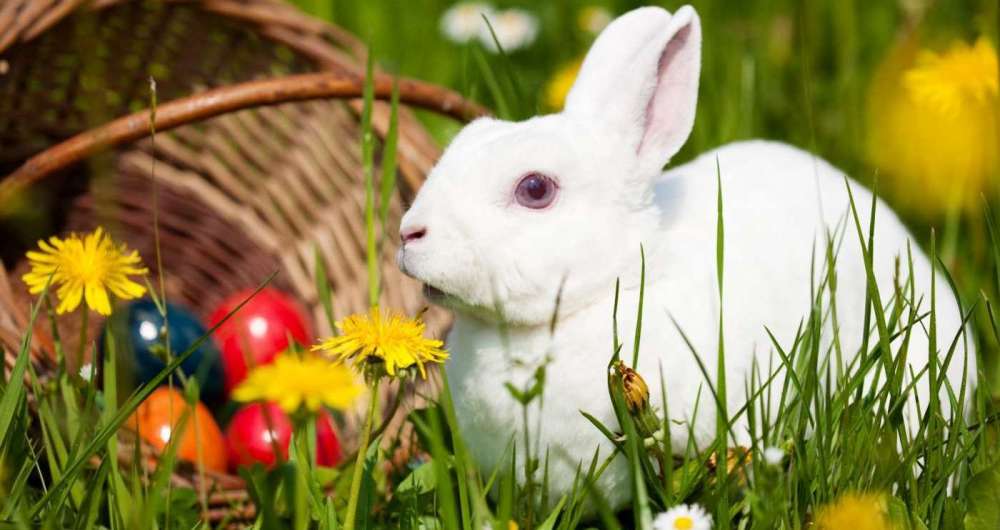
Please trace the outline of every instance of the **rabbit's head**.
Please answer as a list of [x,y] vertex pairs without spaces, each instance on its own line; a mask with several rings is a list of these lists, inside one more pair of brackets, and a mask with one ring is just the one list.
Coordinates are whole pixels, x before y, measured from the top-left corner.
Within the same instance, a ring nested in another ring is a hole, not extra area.
[[618,18],[602,32],[585,59],[562,112],[514,123],[485,117],[470,123],[456,136],[430,174],[400,226],[403,244],[397,259],[403,271],[424,282],[440,303],[487,318],[503,318],[514,324],[534,325],[549,321],[559,297],[559,315],[565,315],[609,294],[616,277],[637,264],[641,237],[658,227],[659,213],[652,201],[652,185],[666,164],[685,142],[693,126],[700,66],[700,27],[696,12],[686,5],[672,14],[660,8],[640,8]]

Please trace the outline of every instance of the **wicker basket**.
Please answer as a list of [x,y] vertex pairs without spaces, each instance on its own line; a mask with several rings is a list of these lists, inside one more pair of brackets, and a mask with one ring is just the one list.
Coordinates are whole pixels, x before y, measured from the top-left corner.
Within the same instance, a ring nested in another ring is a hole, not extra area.
[[[140,252],[156,276],[153,230],[154,208],[159,217],[162,263],[168,297],[205,316],[226,294],[257,285],[274,271],[280,271],[272,284],[294,296],[311,311],[318,334],[329,333],[313,280],[316,249],[326,261],[337,316],[363,310],[367,304],[363,216],[364,187],[360,148],[360,65],[366,50],[353,36],[274,0],[129,1],[113,0],[10,0],[0,3],[0,176],[0,223],[0,344],[9,366],[23,334],[31,299],[19,278],[28,265],[20,258],[40,234],[23,237],[3,220],[4,202],[30,201],[49,233],[90,231],[99,224]],[[389,206],[390,227],[396,225],[404,207],[439,154],[436,145],[404,105],[399,116],[399,189]],[[389,233],[382,257],[382,305],[413,313],[425,306],[418,284],[403,276],[392,263],[397,236]],[[400,81],[401,101],[465,119],[484,113],[482,109],[449,91],[413,80]],[[242,483],[236,476],[210,475],[211,483],[196,486],[213,490],[210,518],[252,515],[239,505]],[[37,323],[31,351],[37,370],[43,374],[52,369],[53,342],[44,317]],[[149,139],[149,75],[157,79],[156,140]],[[60,335],[71,349],[81,323],[71,318],[59,319]],[[379,136],[388,129],[389,108],[376,102],[372,121]],[[441,334],[448,323],[443,313],[432,311],[425,315],[432,333]],[[378,76],[375,95],[386,98],[392,80]],[[176,476],[178,482],[195,485],[197,476]],[[94,337],[102,323],[92,320],[89,337]],[[156,207],[150,198],[156,185]]]

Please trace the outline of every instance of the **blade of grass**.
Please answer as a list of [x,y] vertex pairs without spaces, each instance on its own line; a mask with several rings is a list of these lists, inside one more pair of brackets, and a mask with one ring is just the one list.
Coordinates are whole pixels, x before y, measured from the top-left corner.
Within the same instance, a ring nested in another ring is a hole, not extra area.
[[333,297],[328,275],[325,261],[317,244],[314,248],[315,278],[314,278],[317,289],[319,299],[332,334],[337,335],[336,321],[333,309]]
[[728,440],[727,435],[731,430],[728,413],[728,395],[726,385],[725,347],[724,332],[724,238],[723,190],[721,180],[720,158],[716,157],[717,175],[717,219],[716,242],[716,260],[719,308],[717,365],[716,372],[717,401],[716,434],[717,460],[721,464],[716,466],[718,503],[716,509],[716,521],[720,528],[730,528],[728,473]]
[[640,245],[641,264],[639,296],[637,306],[637,316],[634,339],[633,350],[633,359],[632,366],[633,370],[637,370],[639,357],[640,340],[642,329],[643,308],[645,287],[646,271],[646,262],[644,248]]
[[381,222],[383,236],[388,233],[387,229],[389,208],[396,185],[397,153],[398,136],[399,90],[398,79],[394,79],[392,88],[389,126],[384,141],[382,152],[382,169],[380,185],[379,215]]
[[438,507],[441,513],[441,523],[446,530],[457,530],[461,528],[459,520],[459,510],[453,494],[455,488],[451,473],[447,465],[449,453],[445,445],[443,437],[444,430],[443,423],[436,409],[430,409],[430,423],[414,415],[413,419],[414,425],[430,442],[431,461],[434,467],[436,480],[438,486],[436,498]]
[[462,530],[471,530],[471,515],[469,494],[470,488],[474,482],[473,469],[467,448],[460,430],[448,379],[447,371],[443,366],[440,371],[442,382],[440,401],[441,407],[444,414],[445,424],[451,437],[455,456],[455,463],[459,493],[459,506],[462,517]]
[[850,208],[864,259],[865,271],[868,287],[867,291],[872,301],[872,307],[877,326],[881,355],[888,370],[892,371],[890,355],[891,349],[889,341],[889,333],[879,290],[875,279],[873,258],[874,232],[876,209],[876,196],[873,191],[870,217],[869,238],[866,242],[850,183],[845,175],[844,180],[848,195]]
[[514,114],[508,117],[512,119],[518,119],[527,117],[534,113],[535,109],[527,107],[524,100],[524,96],[521,90],[522,83],[518,79],[517,74],[508,54],[499,41],[493,26],[485,14],[481,14],[489,32],[491,40],[496,48],[496,52],[500,56],[506,83],[506,89],[515,103],[517,107]]
[[495,73],[488,63],[483,51],[479,48],[473,48],[472,53],[478,67],[483,80],[486,84],[487,89],[496,106],[497,116],[504,119],[510,119],[513,117],[507,97],[500,85]]
[[98,516],[102,498],[106,486],[108,474],[110,470],[109,463],[109,459],[105,458],[101,463],[94,476],[88,478],[88,487],[81,506],[81,513],[76,514],[77,519],[75,528],[81,530],[88,530],[94,528]]
[[376,238],[375,215],[374,157],[375,139],[372,123],[372,115],[374,94],[373,55],[369,52],[366,62],[366,76],[363,91],[363,105],[361,129],[362,135],[362,160],[365,185],[365,199],[364,218],[366,233],[366,259],[367,265],[369,305],[374,306],[378,304],[378,300],[380,288],[379,283],[378,252]]
[[21,343],[17,358],[8,378],[3,385],[3,395],[0,399],[0,447],[9,445],[8,438],[14,435],[18,432],[13,422],[17,409],[24,404],[26,398],[24,380],[30,357],[30,350],[34,328],[41,305],[41,301],[46,298],[52,279],[51,274],[47,283],[39,297],[39,301],[33,304],[25,333]]
[[[116,342],[111,335],[110,322],[105,324],[105,347],[103,359],[103,366],[101,371],[103,379],[104,405],[101,413],[102,421],[107,422],[118,409],[118,392],[117,388],[118,368]],[[117,512],[112,515],[112,519],[123,519],[127,513],[131,504],[130,496],[119,468],[118,461],[119,456],[118,451],[117,437],[110,437],[105,448],[110,461],[109,480],[109,489],[114,490],[114,497],[117,502],[109,504],[109,509]]]

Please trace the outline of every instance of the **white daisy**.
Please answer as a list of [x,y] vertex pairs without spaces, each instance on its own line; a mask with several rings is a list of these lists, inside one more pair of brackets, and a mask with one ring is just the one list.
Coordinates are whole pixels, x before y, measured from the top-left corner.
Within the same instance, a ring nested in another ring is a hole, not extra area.
[[95,374],[95,370],[94,366],[90,363],[86,363],[80,367],[79,371],[79,375],[84,381],[91,382]]
[[591,5],[583,8],[579,13],[577,21],[580,28],[584,31],[591,34],[598,34],[610,23],[613,17],[610,11],[601,6]]
[[697,504],[681,504],[671,508],[667,511],[658,515],[653,522],[653,526],[654,530],[711,530],[712,526],[712,520],[704,508]]
[[[496,35],[496,39],[504,51],[509,52],[526,47],[533,43],[538,33],[538,19],[527,10],[513,8],[487,16]],[[489,51],[498,52],[496,44],[488,26],[484,24],[480,33],[480,40]]]
[[763,452],[763,460],[769,465],[776,466],[781,464],[786,453],[781,448],[775,447],[766,447]]
[[447,38],[457,43],[464,43],[472,40],[480,36],[486,25],[483,19],[483,14],[491,19],[495,9],[490,4],[479,2],[463,2],[454,5],[444,12],[440,24],[441,30]]

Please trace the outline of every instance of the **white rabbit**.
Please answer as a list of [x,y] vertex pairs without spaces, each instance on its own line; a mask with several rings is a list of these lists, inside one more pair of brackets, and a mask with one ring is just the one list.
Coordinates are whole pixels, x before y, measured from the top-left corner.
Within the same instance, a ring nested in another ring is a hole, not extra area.
[[[473,456],[487,473],[498,465],[512,439],[520,444],[521,408],[503,385],[509,381],[522,388],[545,357],[551,356],[543,398],[531,406],[529,424],[543,451],[550,448],[552,499],[571,488],[577,462],[589,463],[598,445],[606,456],[613,447],[580,413],[581,409],[617,429],[608,393],[606,368],[612,352],[612,314],[615,280],[621,278],[619,325],[628,359],[638,300],[640,245],[645,249],[647,270],[639,367],[657,404],[663,367],[671,419],[691,422],[696,445],[703,448],[713,440],[716,414],[702,374],[671,318],[677,321],[715,378],[720,303],[716,278],[717,166],[721,175],[725,234],[724,321],[729,410],[734,412],[746,401],[746,384],[754,357],[766,368],[773,349],[765,327],[788,349],[811,306],[810,285],[822,272],[828,233],[839,234],[836,296],[842,351],[851,356],[861,347],[866,281],[861,247],[850,211],[843,173],[822,160],[785,144],[762,141],[732,143],[663,173],[662,169],[687,139],[694,121],[700,65],[701,26],[695,10],[686,5],[672,14],[660,8],[639,8],[620,17],[604,30],[588,54],[563,112],[514,123],[484,117],[469,124],[453,139],[401,222],[400,269],[425,283],[435,301],[454,309],[456,321],[447,339],[452,356],[447,367],[461,429]],[[878,202],[875,231],[875,270],[884,305],[891,299],[898,255],[906,272],[908,244],[912,246],[914,281],[922,313],[930,306],[931,264],[890,209]],[[938,352],[946,352],[961,328],[960,310],[944,276],[936,277]],[[613,507],[622,505],[631,495],[623,457],[605,471],[599,487]],[[965,372],[969,390],[975,381],[976,363],[970,340],[962,340],[946,374],[957,395]],[[908,364],[917,373],[927,364],[927,330],[917,328],[910,337]],[[850,182],[866,232],[872,195],[860,185]],[[683,450],[689,439],[688,425],[673,424],[674,449]],[[561,289],[557,327],[550,333],[549,322]],[[747,444],[746,415],[734,428]],[[917,385],[921,403],[927,404],[928,385]]]

